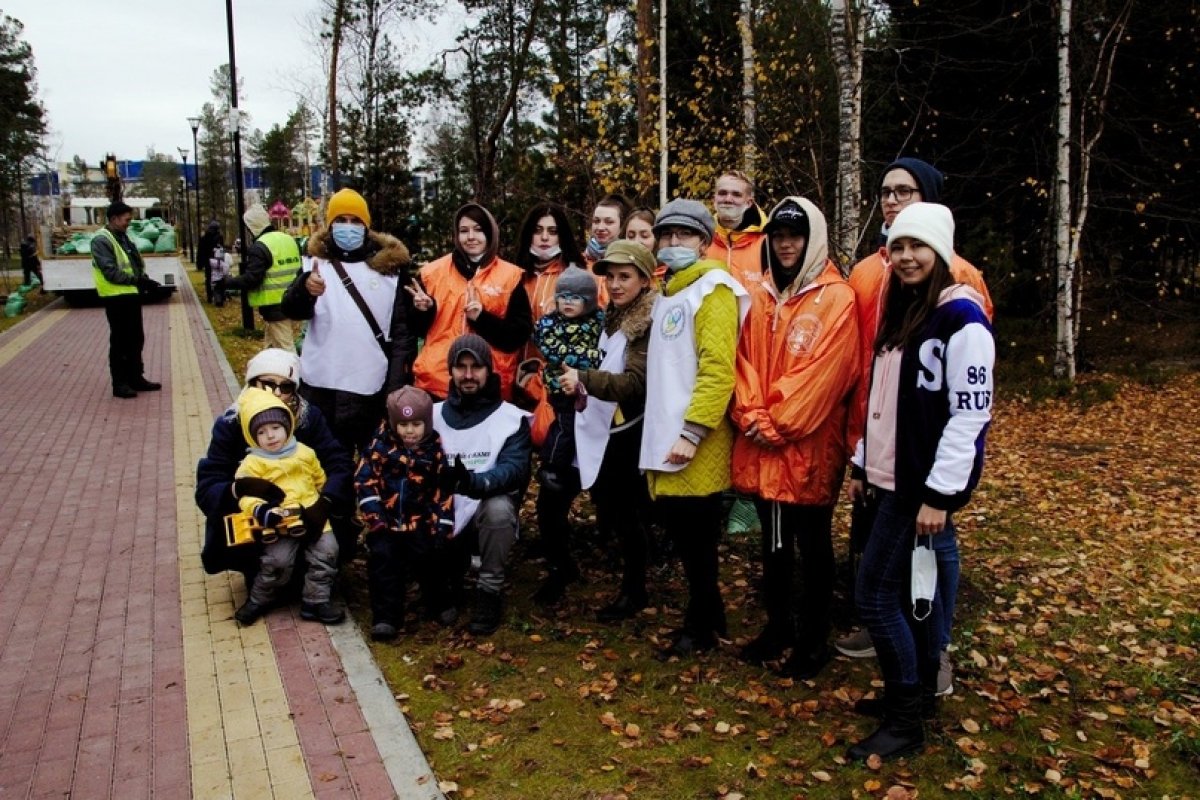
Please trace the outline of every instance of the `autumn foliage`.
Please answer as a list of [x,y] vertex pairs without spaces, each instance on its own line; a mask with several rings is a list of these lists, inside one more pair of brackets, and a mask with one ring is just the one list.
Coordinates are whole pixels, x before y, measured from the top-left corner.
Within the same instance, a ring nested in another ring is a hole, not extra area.
[[[732,644],[693,663],[661,663],[653,657],[658,637],[678,622],[684,591],[674,567],[662,567],[651,580],[656,606],[626,626],[607,627],[590,622],[614,584],[610,544],[596,540],[586,507],[578,520],[586,577],[557,615],[542,615],[525,599],[536,585],[539,565],[530,561],[530,541],[517,555],[509,623],[487,642],[415,622],[398,645],[377,647],[375,652],[439,778],[452,797],[678,798],[683,797],[938,797],[946,795],[1080,797],[1187,796],[1200,766],[1200,688],[1197,684],[1200,582],[1200,434],[1194,418],[1200,378],[1192,373],[1157,386],[1115,379],[1112,399],[1084,406],[1078,399],[1000,401],[984,481],[972,505],[957,519],[962,539],[963,581],[954,640],[956,691],[943,701],[923,755],[894,764],[849,765],[842,757],[846,744],[869,732],[872,721],[853,715],[852,703],[879,682],[875,662],[838,658],[814,682],[796,683],[736,661]],[[758,629],[756,542],[738,538],[722,546],[723,591],[731,609],[731,635],[748,638]]]

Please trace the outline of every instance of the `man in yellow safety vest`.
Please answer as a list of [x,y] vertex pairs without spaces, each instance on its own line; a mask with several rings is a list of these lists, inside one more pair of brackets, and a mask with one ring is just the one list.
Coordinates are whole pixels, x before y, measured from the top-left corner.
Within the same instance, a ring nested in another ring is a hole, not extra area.
[[298,245],[290,234],[278,230],[272,225],[266,209],[260,204],[254,204],[244,213],[243,220],[255,240],[247,252],[244,270],[240,275],[224,280],[224,289],[239,289],[247,292],[250,306],[257,309],[264,322],[264,348],[278,348],[295,353],[293,323],[281,310],[280,305],[285,291],[301,269],[301,255]]
[[147,380],[143,373],[142,351],[144,343],[141,294],[154,292],[162,286],[146,275],[142,257],[126,233],[133,215],[132,207],[118,200],[107,208],[107,224],[93,239],[91,245],[93,275],[98,293],[105,307],[106,316],[110,329],[109,360],[114,398],[135,398],[138,391],[159,391],[162,384]]

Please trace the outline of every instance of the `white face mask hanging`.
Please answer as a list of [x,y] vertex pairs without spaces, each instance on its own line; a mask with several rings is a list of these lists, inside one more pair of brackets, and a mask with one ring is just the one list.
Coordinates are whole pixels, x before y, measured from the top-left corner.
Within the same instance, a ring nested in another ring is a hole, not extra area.
[[922,538],[919,534],[915,537],[911,560],[911,596],[913,604],[913,615],[916,620],[922,621],[929,617],[936,591],[938,571],[936,556],[932,548],[933,542],[932,535],[924,537],[925,541],[922,545]]

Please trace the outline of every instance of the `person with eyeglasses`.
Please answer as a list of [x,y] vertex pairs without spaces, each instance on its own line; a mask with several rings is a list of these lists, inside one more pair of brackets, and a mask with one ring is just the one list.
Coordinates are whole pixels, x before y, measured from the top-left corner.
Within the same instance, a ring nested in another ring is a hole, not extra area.
[[702,202],[678,197],[660,209],[653,229],[658,242],[657,258],[669,271],[664,293],[654,306],[647,356],[646,411],[639,461],[664,526],[682,561],[688,585],[688,602],[682,627],[673,633],[662,653],[666,656],[688,657],[717,647],[719,637],[727,636],[725,612],[718,581],[718,544],[722,527],[722,493],[731,487],[730,461],[735,433],[727,414],[735,384],[735,359],[739,330],[749,308],[748,292],[730,275],[721,262],[706,258],[715,230],[714,218]]
[[[891,268],[886,249],[888,232],[901,211],[917,203],[941,203],[944,184],[943,174],[928,162],[912,157],[902,157],[885,167],[879,191],[879,199],[883,222],[878,251],[855,264],[847,280],[855,293],[860,335],[860,377],[848,421],[847,440],[851,444],[863,436],[866,423],[867,396],[876,335],[884,306]],[[952,529],[934,538],[934,548],[938,555],[939,579],[939,596],[942,603],[942,653],[938,684],[939,695],[953,692],[953,671],[947,648],[950,644],[952,619],[960,569],[958,549]],[[850,547],[851,585],[871,527],[877,503],[873,493],[866,493],[852,508]],[[956,253],[949,264],[951,275],[956,282],[971,287],[980,295],[984,312],[990,322],[993,314],[993,305],[982,275],[978,269]],[[834,647],[844,655],[855,658],[875,657],[875,649],[865,627],[838,639]]]
[[[262,547],[258,544],[228,547],[224,527],[224,516],[239,512],[239,500],[249,496],[269,500],[281,491],[270,482],[252,478],[236,479],[235,474],[246,453],[246,444],[236,402],[223,412],[214,422],[207,452],[199,461],[196,475],[195,502],[206,518],[204,544],[201,555],[203,567],[209,575],[233,570],[243,574],[248,592],[259,570]],[[245,386],[267,390],[284,403],[295,419],[294,434],[297,441],[313,449],[327,477],[319,499],[307,509],[306,526],[322,530],[328,520],[336,532],[348,524],[354,501],[352,478],[354,466],[349,453],[336,438],[321,411],[299,394],[301,367],[298,355],[276,348],[270,348],[257,353],[247,364]]]

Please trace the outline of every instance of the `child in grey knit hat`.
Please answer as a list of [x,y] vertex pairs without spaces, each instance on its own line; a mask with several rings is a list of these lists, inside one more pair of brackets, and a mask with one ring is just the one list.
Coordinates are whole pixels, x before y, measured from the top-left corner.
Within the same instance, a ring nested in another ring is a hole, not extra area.
[[556,310],[545,315],[536,323],[532,338],[546,362],[543,379],[555,417],[542,448],[542,466],[539,472],[539,482],[550,489],[561,491],[578,481],[573,465],[576,454],[574,436],[574,417],[577,403],[586,403],[586,397],[565,396],[558,380],[563,368],[592,369],[600,366],[599,340],[604,326],[604,312],[597,306],[597,286],[595,276],[573,264],[561,273],[555,287]]

